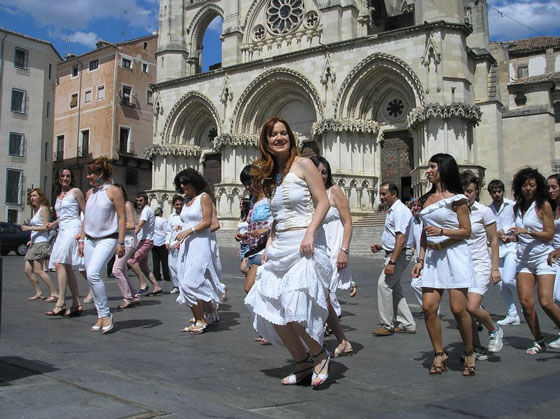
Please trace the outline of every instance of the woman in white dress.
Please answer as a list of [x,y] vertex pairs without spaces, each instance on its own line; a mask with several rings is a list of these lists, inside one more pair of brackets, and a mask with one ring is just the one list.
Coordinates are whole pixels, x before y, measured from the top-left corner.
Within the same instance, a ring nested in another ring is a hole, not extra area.
[[[52,311],[46,312],[47,316],[64,315],[72,317],[80,316],[83,310],[79,298],[78,282],[73,271],[83,265],[83,258],[79,258],[77,251],[82,222],[80,216],[85,207],[85,200],[83,194],[79,188],[74,187],[74,177],[71,169],[64,167],[58,170],[58,178],[60,189],[54,207],[57,219],[52,223],[47,224],[48,229],[58,228],[58,234],[51,253],[49,265],[53,265],[57,273],[59,288],[58,300]],[[72,306],[66,310],[66,293],[67,285],[70,290],[72,298]]]
[[467,198],[462,194],[463,190],[456,161],[450,154],[439,153],[431,157],[426,172],[428,181],[432,183],[432,188],[420,200],[422,207],[420,217],[424,227],[419,254],[412,274],[414,278],[422,274],[422,298],[426,326],[433,346],[435,358],[429,371],[429,375],[438,375],[447,370],[448,355],[443,348],[440,319],[437,313],[445,289],[449,292],[451,310],[457,322],[463,343],[465,358],[462,372],[463,376],[471,376],[475,374],[475,356],[473,351],[471,318],[467,310],[467,291],[474,283],[473,263],[469,246],[466,241],[471,235],[471,228]]
[[[499,269],[499,252],[498,235],[496,225],[497,219],[490,208],[481,204],[478,200],[480,187],[480,180],[470,170],[462,173],[464,192],[468,200],[472,235],[467,241],[469,245],[473,261],[474,275],[474,284],[468,289],[468,304],[467,308],[473,320],[473,344],[477,360],[484,360],[488,359],[485,349],[481,345],[476,324],[475,317],[487,328],[489,337],[488,352],[492,353],[499,352],[503,346],[503,331],[499,325],[495,324],[487,310],[481,306],[482,300],[490,285],[497,285],[501,280],[501,275]],[[488,242],[490,244],[491,254],[488,250]]]
[[208,325],[205,315],[205,310],[212,315],[220,302],[223,291],[220,280],[221,272],[217,271],[218,265],[213,258],[211,238],[211,230],[213,211],[214,206],[209,191],[208,185],[200,173],[193,169],[189,168],[178,173],[174,181],[177,191],[184,193],[187,198],[181,212],[180,216],[183,223],[181,231],[176,235],[176,245],[179,249],[177,268],[180,293],[177,302],[188,305],[193,313],[195,323],[184,328],[183,331],[193,334],[200,334],[204,332]]
[[331,265],[333,271],[330,282],[328,303],[329,315],[326,323],[333,331],[338,343],[334,353],[334,357],[352,354],[353,349],[343,331],[338,317],[341,311],[336,295],[337,289],[351,290],[352,286],[352,279],[351,272],[348,266],[348,255],[353,226],[348,202],[341,188],[333,182],[330,164],[324,157],[312,155],[311,159],[321,175],[326,189],[330,207],[324,219],[323,223]]
[[[327,380],[331,355],[323,348],[323,327],[328,315],[327,294],[332,271],[328,256],[322,222],[329,208],[329,203],[321,177],[316,168],[309,159],[297,157],[297,145],[295,137],[286,121],[280,118],[270,118],[262,128],[259,139],[259,159],[254,163],[253,184],[270,197],[274,224],[263,258],[264,264],[258,268],[256,281],[244,301],[254,316],[253,326],[259,334],[272,343],[284,343],[296,363],[293,373],[282,379],[282,385],[296,384],[312,374],[312,385],[315,389]],[[308,349],[313,357],[311,361]]]
[[528,167],[517,172],[513,177],[512,188],[516,202],[514,206],[515,226],[512,230],[518,241],[516,276],[518,294],[522,307],[524,316],[534,338],[534,345],[526,350],[527,355],[534,355],[546,350],[544,338],[541,332],[539,323],[535,308],[534,294],[536,286],[540,306],[550,319],[560,328],[560,308],[553,300],[553,292],[556,270],[556,266],[550,266],[547,262],[548,255],[553,251],[552,243],[554,238],[554,216],[552,206],[549,202],[545,178],[535,169]]
[[[28,244],[29,248],[25,256],[25,265],[24,270],[35,290],[35,295],[29,298],[28,301],[39,300],[43,300],[50,303],[57,301],[58,297],[56,290],[49,276],[43,269],[43,262],[49,258],[50,247],[48,240],[48,225],[50,213],[50,204],[48,198],[41,189],[37,188],[31,190],[28,196],[31,205],[35,211],[34,216],[31,218],[29,226],[25,225],[21,226],[22,231],[31,231],[31,239]],[[39,283],[35,275],[39,276],[50,290],[50,295],[46,300],[42,293]]]
[[[548,193],[550,200],[555,203],[554,216],[554,234],[553,247],[557,252],[560,248],[560,174],[553,174],[547,178]],[[560,267],[556,264],[556,273],[554,286],[553,299],[556,304],[560,304]],[[550,347],[556,349],[560,348],[560,337],[549,344]],[[560,328],[559,333],[560,335]]]
[[124,197],[120,188],[111,184],[112,168],[106,157],[99,157],[87,166],[88,173],[87,178],[91,187],[86,194],[86,204],[80,241],[78,239],[78,253],[80,257],[84,257],[87,274],[98,316],[96,324],[89,329],[93,332],[109,333],[113,328],[114,324],[108,303],[105,285],[102,279],[101,274],[116,250],[116,256],[122,258],[125,252],[125,235],[126,221]]

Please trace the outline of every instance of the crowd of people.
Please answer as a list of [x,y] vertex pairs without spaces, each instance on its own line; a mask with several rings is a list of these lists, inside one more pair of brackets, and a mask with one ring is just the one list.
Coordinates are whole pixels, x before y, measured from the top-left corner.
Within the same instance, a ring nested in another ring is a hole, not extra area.
[[[410,280],[434,350],[434,359],[428,373],[435,376],[447,371],[448,356],[443,345],[439,312],[444,290],[448,291],[451,311],[456,320],[464,350],[463,376],[475,375],[476,361],[488,359],[488,352],[499,352],[503,346],[504,327],[519,325],[516,294],[535,343],[525,351],[531,356],[547,349],[535,309],[535,287],[541,308],[560,330],[560,271],[555,264],[560,257],[560,175],[551,175],[547,180],[534,168],[524,168],[514,175],[512,186],[514,201],[503,198],[507,188],[501,180],[493,180],[487,185],[492,202],[488,207],[479,202],[482,181],[470,171],[461,173],[453,156],[439,153],[431,157],[426,173],[432,189],[410,204],[402,203],[397,186],[387,181],[379,186],[380,203],[387,211],[381,243],[371,245],[372,252],[384,254],[383,268],[378,280],[379,327],[373,333],[379,336],[416,332],[417,325],[405,297],[402,282]],[[172,198],[172,214],[165,221],[161,209],[151,210],[146,193],[139,194],[131,204],[123,186],[112,182],[112,168],[106,158],[98,158],[89,165],[87,178],[91,187],[85,195],[75,186],[70,168],[59,169],[55,222],[49,220],[49,201],[41,189],[33,189],[28,197],[36,213],[24,230],[31,230],[31,241],[24,268],[36,292],[29,300],[44,300],[37,276],[48,286],[51,295],[45,301],[56,304],[46,315],[80,316],[83,312],[74,269],[86,276],[99,318],[90,331],[108,333],[115,327],[101,273],[114,255],[113,272],[123,299],[117,308],[124,309],[138,305],[144,295],[162,295],[160,271],[171,283],[178,302],[188,306],[193,316],[182,331],[195,335],[203,333],[210,325],[219,321],[218,308],[226,293],[215,232],[220,226],[211,190],[201,173],[189,168],[181,171],[173,179],[178,194]],[[284,385],[294,385],[310,377],[314,389],[328,380],[331,357],[350,355],[354,351],[340,324],[341,308],[336,296],[337,290],[349,291],[352,298],[358,292],[348,264],[353,227],[348,200],[339,186],[334,183],[329,163],[324,157],[298,157],[296,139],[287,121],[271,117],[263,126],[258,140],[259,158],[244,168],[239,177],[249,196],[240,202],[240,218],[235,239],[239,243],[240,269],[245,275],[245,304],[251,313],[259,344],[284,344],[294,361],[294,371],[280,381]],[[481,302],[491,284],[500,288],[508,315],[495,323]],[[322,343],[327,333],[335,334],[338,343],[332,356]],[[57,272],[58,292],[43,267],[46,260]],[[48,230],[59,229],[52,251],[48,243]],[[488,348],[483,347],[479,333],[481,326],[488,331]],[[127,271],[132,268],[139,282],[133,285]],[[66,287],[73,297],[71,307],[66,307]],[[153,256],[153,272],[147,263],[150,251]],[[560,348],[560,338],[549,345]]]

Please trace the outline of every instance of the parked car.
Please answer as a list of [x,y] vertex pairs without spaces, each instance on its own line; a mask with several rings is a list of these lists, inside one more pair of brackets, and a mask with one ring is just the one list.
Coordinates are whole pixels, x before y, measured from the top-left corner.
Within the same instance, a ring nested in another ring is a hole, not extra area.
[[27,244],[30,240],[31,235],[29,231],[23,232],[20,225],[4,222],[0,222],[0,255],[6,255],[12,251],[14,251],[20,256],[26,255],[28,249]]

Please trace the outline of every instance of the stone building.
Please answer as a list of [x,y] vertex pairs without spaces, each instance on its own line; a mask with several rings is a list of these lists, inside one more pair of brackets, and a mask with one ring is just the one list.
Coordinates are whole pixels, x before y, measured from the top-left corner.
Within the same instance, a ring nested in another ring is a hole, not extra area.
[[56,66],[62,59],[50,42],[0,28],[0,183],[2,190],[0,205],[0,220],[16,223],[21,223],[32,218],[31,208],[27,204],[27,192],[32,188],[41,188],[50,195],[52,164],[52,137],[53,133]]
[[[236,224],[239,198],[244,193],[237,177],[242,168],[257,156],[256,144],[260,127],[269,116],[280,115],[287,119],[297,133],[303,154],[319,153],[330,161],[335,180],[345,190],[355,219],[363,218],[377,206],[377,193],[379,182],[391,180],[401,187],[403,197],[418,196],[426,187],[424,172],[430,156],[438,152],[447,152],[455,156],[462,168],[468,168],[488,179],[509,175],[511,148],[502,135],[504,106],[498,80],[498,61],[491,52],[488,35],[488,13],[486,0],[189,0],[161,0],[157,57],[158,77],[155,95],[154,144],[147,154],[153,163],[152,205],[162,206],[169,211],[175,173],[188,166],[201,170],[214,186],[219,215],[228,227]],[[209,24],[217,15],[223,18],[221,67],[202,73],[202,39]],[[550,155],[542,155],[546,168],[550,168]]]
[[58,65],[57,74],[54,137],[54,171],[63,166],[72,168],[77,179],[77,186],[86,191],[89,187],[86,177],[88,163],[100,156],[106,156],[113,161],[113,181],[124,184],[131,199],[139,192],[151,188],[151,162],[144,157],[146,149],[152,145],[153,93],[151,86],[156,80],[156,34],[114,44],[103,41],[97,41],[97,49],[78,56],[69,55]]

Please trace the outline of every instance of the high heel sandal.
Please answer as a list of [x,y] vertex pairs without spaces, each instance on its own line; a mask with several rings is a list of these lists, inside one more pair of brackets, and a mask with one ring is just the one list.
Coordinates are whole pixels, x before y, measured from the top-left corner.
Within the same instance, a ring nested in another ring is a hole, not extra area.
[[471,351],[467,353],[466,351],[464,354],[464,364],[462,370],[462,375],[465,376],[474,376],[475,374],[476,367],[477,366],[473,365],[472,366],[468,365],[468,358],[472,357],[473,361],[475,360],[475,356],[474,351],[471,350]]
[[79,306],[72,306],[68,309],[66,311],[65,316],[68,317],[76,317],[81,316],[83,312],[83,308],[82,305],[77,305]]
[[335,349],[333,357],[335,358],[344,355],[351,356],[353,351],[353,349],[349,341],[347,340],[343,340]]
[[[63,306],[54,305],[56,306],[52,309],[54,310],[48,311],[45,314],[45,315],[50,316],[63,316],[66,310],[66,304],[61,305]],[[55,311],[58,307],[59,311]]]
[[[317,355],[313,355],[314,359],[321,355],[322,352],[325,356],[325,360],[321,361],[322,365],[318,372],[315,372],[315,365],[313,366],[312,383],[312,387],[315,389],[325,383],[328,378],[329,374],[330,363],[331,357],[330,353],[323,347],[321,351]],[[316,383],[315,382],[318,378],[320,381]]]
[[[435,357],[429,371],[429,375],[440,375],[444,372],[447,372],[448,368],[447,369],[448,359],[448,355],[447,353],[443,351],[444,352],[436,352],[434,353]],[[436,365],[437,357],[441,357],[441,361],[440,365]]]
[[[302,381],[307,377],[313,373],[313,366],[311,358],[308,353],[307,358],[302,361],[296,362],[296,366],[293,373],[285,377],[281,381],[282,385],[294,385],[298,384]],[[308,363],[308,366],[296,371],[297,367]]]

